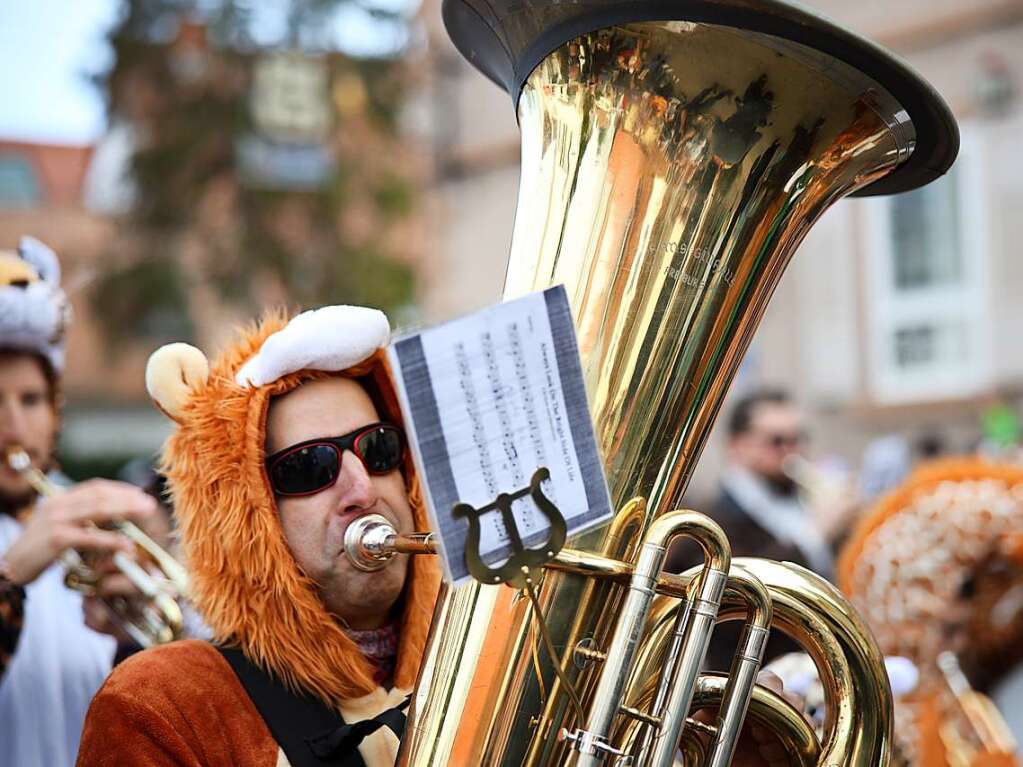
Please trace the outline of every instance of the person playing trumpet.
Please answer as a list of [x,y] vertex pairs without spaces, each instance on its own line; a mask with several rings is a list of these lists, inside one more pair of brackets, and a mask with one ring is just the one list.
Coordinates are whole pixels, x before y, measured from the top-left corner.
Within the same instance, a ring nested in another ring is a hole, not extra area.
[[[178,424],[162,455],[189,567],[194,602],[214,634],[214,642],[186,640],[143,651],[117,667],[92,702],[84,731],[78,766],[269,767],[276,765],[392,765],[399,747],[409,696],[421,663],[439,586],[439,570],[432,557],[396,555],[383,569],[369,574],[355,568],[344,553],[346,527],[365,514],[380,513],[402,534],[427,528],[421,491],[402,426],[402,416],[383,352],[391,331],[383,313],[362,307],[336,306],[303,313],[289,321],[274,313],[241,334],[211,365],[200,350],[176,343],[155,352],[147,369],[147,386],[158,407]],[[786,762],[769,735],[733,763],[750,767]]]
[[[124,519],[144,520],[153,516],[157,508],[152,498],[128,483],[94,480],[72,486],[57,496],[40,500],[25,477],[0,460],[0,765],[67,767],[74,762],[84,717],[91,698],[112,667],[117,643],[113,637],[92,631],[84,621],[82,595],[65,587],[63,569],[55,562],[67,548],[103,553],[130,551],[131,543],[118,534],[96,526]],[[53,453],[60,424],[60,387],[64,366],[64,340],[69,314],[67,300],[59,285],[59,265],[54,253],[36,240],[24,237],[17,252],[0,251],[0,459],[16,448],[25,452],[42,472],[54,471]]]

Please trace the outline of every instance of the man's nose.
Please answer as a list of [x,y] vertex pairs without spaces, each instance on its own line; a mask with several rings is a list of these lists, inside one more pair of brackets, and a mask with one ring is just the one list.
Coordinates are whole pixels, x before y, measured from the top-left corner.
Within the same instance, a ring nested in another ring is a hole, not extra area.
[[0,440],[5,444],[18,443],[26,437],[26,422],[24,414],[19,406],[8,398],[3,398],[0,402]]
[[371,476],[360,459],[352,451],[345,451],[342,457],[342,461],[338,483],[342,493],[339,505],[342,511],[358,510],[368,508],[374,505],[379,498]]

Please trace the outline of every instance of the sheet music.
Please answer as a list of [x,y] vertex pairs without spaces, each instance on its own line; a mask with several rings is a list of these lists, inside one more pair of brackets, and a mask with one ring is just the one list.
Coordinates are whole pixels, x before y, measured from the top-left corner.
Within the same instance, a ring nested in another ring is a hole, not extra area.
[[[610,500],[588,408],[572,317],[564,288],[560,286],[499,305],[394,342],[389,352],[398,382],[409,435],[434,528],[441,540],[447,577],[459,584],[469,577],[464,558],[468,521],[451,516],[457,502],[479,508],[494,502],[500,493],[510,494],[528,485],[536,469],[547,467],[551,478],[542,484],[543,494],[561,510],[572,536],[611,517]],[[480,557],[489,565],[500,563],[511,554],[508,532],[499,513],[486,513],[481,519]],[[528,495],[512,503],[516,525],[527,547],[539,546],[547,538],[549,523]]]

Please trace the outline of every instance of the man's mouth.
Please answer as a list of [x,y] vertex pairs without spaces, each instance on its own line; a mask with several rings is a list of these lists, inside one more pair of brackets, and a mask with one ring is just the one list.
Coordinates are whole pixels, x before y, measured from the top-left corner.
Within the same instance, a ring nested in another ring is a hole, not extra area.
[[344,544],[345,536],[349,526],[355,521],[360,518],[372,514],[380,514],[380,510],[373,508],[367,509],[360,509],[356,511],[346,512],[341,515],[341,522],[339,528],[339,533],[337,543],[338,556],[342,557],[345,556],[345,548]]
[[37,462],[35,456],[30,452],[16,445],[11,445],[0,448],[0,471],[7,475],[21,475],[14,467],[11,462],[11,456],[17,453],[21,453],[28,456],[32,466],[37,466]]
[[18,453],[22,453],[28,456],[31,461],[33,466],[38,466],[38,452],[34,449],[25,447],[17,443],[11,443],[0,446],[0,463],[6,466],[10,466],[9,457]]

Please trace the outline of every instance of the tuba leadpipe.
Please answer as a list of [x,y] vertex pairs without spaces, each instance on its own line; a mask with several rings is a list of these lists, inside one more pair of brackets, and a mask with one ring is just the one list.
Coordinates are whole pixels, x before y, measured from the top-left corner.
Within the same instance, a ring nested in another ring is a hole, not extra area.
[[[183,616],[175,597],[186,595],[188,586],[187,572],[182,565],[133,523],[124,520],[110,523],[110,528],[124,535],[136,546],[142,559],[151,561],[163,575],[157,578],[131,557],[119,551],[113,555],[113,564],[141,594],[142,606],[131,604],[124,598],[99,598],[118,626],[143,648],[174,641],[182,636]],[[58,559],[65,569],[65,582],[68,587],[89,595],[94,595],[100,578],[78,551],[68,549],[60,553]],[[7,464],[22,476],[41,497],[53,496],[63,490],[33,465],[26,451],[19,447],[12,447],[6,453]]]

